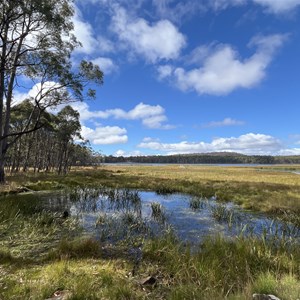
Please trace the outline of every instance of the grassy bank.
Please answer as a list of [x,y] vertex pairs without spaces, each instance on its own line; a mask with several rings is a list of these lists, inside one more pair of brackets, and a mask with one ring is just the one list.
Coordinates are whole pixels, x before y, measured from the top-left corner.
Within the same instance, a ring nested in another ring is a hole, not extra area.
[[[205,241],[197,252],[192,253],[170,235],[163,238],[146,242],[143,247],[143,258],[138,268],[134,269],[134,264],[123,250],[116,250],[109,256],[105,254],[100,243],[90,240],[62,241],[43,258],[29,259],[20,258],[8,252],[0,252],[1,269],[0,294],[0,299],[47,299],[56,293],[65,293],[71,299],[226,299],[251,299],[253,293],[261,293],[274,294],[282,299],[297,300],[300,295],[299,265],[300,261],[299,253],[297,249],[286,250],[277,248],[259,239],[251,240],[240,239],[230,242],[219,237]],[[149,276],[153,282],[147,283]]]
[[289,239],[278,237],[267,239],[263,236],[246,238],[241,235],[229,240],[219,236],[206,239],[197,249],[190,249],[189,245],[181,244],[172,233],[167,233],[161,238],[146,240],[140,245],[142,257],[138,262],[133,258],[129,251],[133,244],[120,243],[116,246],[111,246],[82,235],[76,220],[69,218],[65,219],[60,215],[44,211],[38,202],[29,206],[30,193],[25,193],[21,202],[15,203],[13,193],[23,191],[56,190],[80,185],[122,187],[155,190],[160,193],[183,192],[205,197],[216,196],[219,201],[234,201],[246,207],[275,214],[296,221],[300,211],[300,176],[286,171],[285,167],[277,168],[254,168],[190,166],[106,166],[99,169],[84,169],[73,171],[68,176],[60,177],[54,174],[22,174],[8,177],[11,184],[2,189],[2,194],[11,194],[1,198],[0,209],[0,299],[45,299],[59,295],[69,299],[251,299],[253,293],[275,294],[281,299],[297,300],[300,296],[300,259],[299,244]]
[[35,175],[31,173],[12,176],[9,177],[10,185],[6,189],[16,189],[21,186],[34,190],[48,190],[59,189],[67,186],[90,185],[102,185],[112,187],[123,187],[150,190],[154,190],[162,193],[175,192],[179,192],[206,197],[217,196],[219,201],[232,201],[248,209],[283,215],[286,213],[293,213],[296,215],[300,213],[300,175],[293,173],[293,171],[300,170],[300,166],[252,167],[229,167],[180,165],[160,166],[131,166],[114,165],[110,166],[104,166],[97,169],[90,168],[74,170],[66,176],[60,177],[54,174],[41,174]]

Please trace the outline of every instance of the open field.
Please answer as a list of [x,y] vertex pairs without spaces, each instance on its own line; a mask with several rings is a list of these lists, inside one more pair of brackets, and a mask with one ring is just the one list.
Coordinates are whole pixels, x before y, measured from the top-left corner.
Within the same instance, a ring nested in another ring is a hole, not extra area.
[[[169,231],[163,237],[142,241],[142,259],[137,266],[128,253],[129,244],[123,243],[110,247],[88,237],[82,236],[79,224],[71,218],[65,220],[52,213],[37,209],[33,211],[26,210],[26,198],[21,206],[15,206],[13,199],[2,196],[0,206],[0,299],[47,299],[55,294],[64,294],[66,299],[251,299],[253,293],[275,294],[282,299],[297,300],[300,296],[300,259],[299,244],[279,236],[268,239],[263,236],[245,238],[241,236],[228,240],[221,236],[207,238],[195,251],[182,243]],[[180,192],[205,197],[216,196],[218,202],[233,201],[240,204],[245,208],[263,211],[298,225],[300,210],[300,176],[291,172],[299,170],[300,166],[239,167],[191,166],[128,166],[115,165],[73,170],[69,175],[62,177],[52,174],[20,174],[8,177],[10,183],[2,190],[2,194],[20,191],[25,187],[31,190],[56,190],[78,186],[103,186],[152,190],[162,193]],[[143,279],[151,275],[155,282],[147,284]]]

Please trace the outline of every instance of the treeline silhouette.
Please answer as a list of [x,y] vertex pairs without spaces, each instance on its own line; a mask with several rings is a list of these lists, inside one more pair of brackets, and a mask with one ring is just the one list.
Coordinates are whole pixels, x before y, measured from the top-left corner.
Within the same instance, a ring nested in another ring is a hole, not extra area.
[[102,160],[106,163],[147,163],[182,164],[300,164],[300,156],[282,156],[260,155],[245,155],[237,153],[218,152],[214,153],[187,154],[167,155],[160,155],[138,156],[122,157],[124,156],[105,156]]

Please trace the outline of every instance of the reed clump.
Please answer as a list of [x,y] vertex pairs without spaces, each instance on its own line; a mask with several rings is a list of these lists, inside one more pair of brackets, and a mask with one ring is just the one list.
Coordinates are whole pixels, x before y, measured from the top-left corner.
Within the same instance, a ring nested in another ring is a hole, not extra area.
[[164,223],[166,220],[166,215],[165,210],[162,204],[161,204],[157,202],[152,202],[151,205],[151,217],[155,220],[159,222]]

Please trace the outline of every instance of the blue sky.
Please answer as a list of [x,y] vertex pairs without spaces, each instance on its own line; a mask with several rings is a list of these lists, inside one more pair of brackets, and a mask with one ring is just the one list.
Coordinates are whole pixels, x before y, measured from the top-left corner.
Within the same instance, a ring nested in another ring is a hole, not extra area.
[[75,0],[74,33],[81,42],[83,47],[76,50],[72,58],[75,62],[84,58],[92,61],[104,71],[104,85],[97,88],[97,100],[72,104],[81,113],[82,135],[89,140],[93,148],[107,155],[125,155],[191,153],[221,151],[231,151],[249,154],[268,154],[281,155],[300,154],[300,120],[299,116],[300,98],[300,0],[160,0]]

